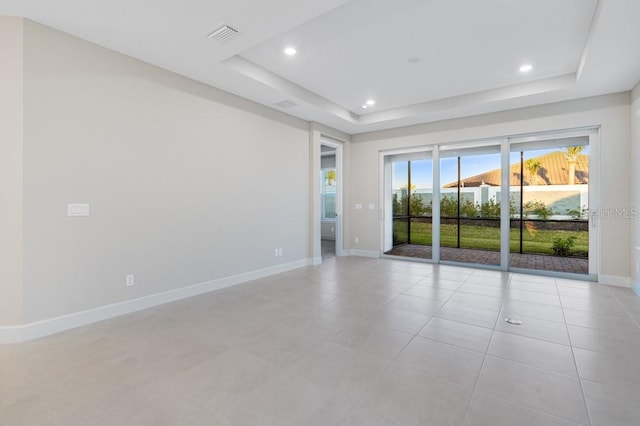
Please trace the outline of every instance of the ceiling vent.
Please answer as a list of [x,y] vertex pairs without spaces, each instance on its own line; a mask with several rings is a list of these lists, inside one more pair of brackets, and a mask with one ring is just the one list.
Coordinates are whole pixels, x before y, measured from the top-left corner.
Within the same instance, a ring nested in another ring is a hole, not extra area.
[[223,26],[215,30],[208,34],[208,38],[219,42],[223,42],[233,37],[238,34],[237,30],[227,25],[223,25]]
[[275,105],[285,109],[291,108],[296,106],[299,105],[289,100],[281,100],[283,101],[276,102]]

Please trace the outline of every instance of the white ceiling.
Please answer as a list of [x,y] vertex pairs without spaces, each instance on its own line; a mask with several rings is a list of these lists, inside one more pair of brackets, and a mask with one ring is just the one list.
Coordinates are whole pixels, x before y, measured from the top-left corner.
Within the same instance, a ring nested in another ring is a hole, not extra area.
[[[0,0],[0,14],[24,17],[310,121],[318,121],[351,134],[602,94],[630,90],[640,77],[640,0],[245,0],[109,0]],[[206,34],[225,23],[239,30],[239,35],[221,44],[208,39]],[[288,45],[297,47],[298,54],[290,58],[281,52]],[[517,71],[522,63],[531,63],[535,68],[526,75]],[[274,104],[285,99],[297,105],[285,109]],[[362,110],[361,105],[368,99],[376,99],[376,105]],[[420,58],[411,64],[409,58]]]

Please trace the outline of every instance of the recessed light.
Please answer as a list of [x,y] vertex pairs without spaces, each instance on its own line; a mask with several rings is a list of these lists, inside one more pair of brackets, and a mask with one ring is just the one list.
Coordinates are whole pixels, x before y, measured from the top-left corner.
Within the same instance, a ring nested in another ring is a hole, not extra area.
[[291,47],[287,47],[284,49],[284,53],[289,56],[294,56],[297,52],[297,50],[295,48]]
[[368,106],[372,106],[376,104],[375,100],[370,99],[366,101],[366,105]]
[[369,107],[365,104],[364,104],[360,107],[363,109],[367,109]]
[[530,64],[523,64],[519,69],[519,70],[521,73],[525,73],[530,72],[533,68],[534,67]]

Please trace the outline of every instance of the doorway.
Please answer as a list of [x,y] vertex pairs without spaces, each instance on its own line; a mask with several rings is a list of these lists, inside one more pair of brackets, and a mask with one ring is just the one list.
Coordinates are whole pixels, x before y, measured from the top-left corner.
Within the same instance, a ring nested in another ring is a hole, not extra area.
[[501,270],[530,271],[546,274],[597,277],[595,222],[588,212],[596,206],[596,195],[589,184],[597,178],[597,128],[591,128],[508,137],[498,139],[437,145],[401,154],[381,152],[381,163],[384,176],[385,212],[383,222],[383,254],[388,255],[418,258],[437,263],[468,264]]
[[344,180],[343,163],[344,148],[342,142],[335,141],[323,135],[317,134],[317,139],[314,140],[314,176],[313,180],[314,196],[314,232],[313,242],[314,264],[319,264],[325,259],[344,255],[343,242],[343,184]]
[[321,168],[320,185],[320,194],[321,198],[320,202],[321,236],[321,258],[326,259],[336,256],[336,231],[337,211],[336,207],[337,195],[337,185],[336,148],[323,143],[321,146],[321,159],[320,164]]

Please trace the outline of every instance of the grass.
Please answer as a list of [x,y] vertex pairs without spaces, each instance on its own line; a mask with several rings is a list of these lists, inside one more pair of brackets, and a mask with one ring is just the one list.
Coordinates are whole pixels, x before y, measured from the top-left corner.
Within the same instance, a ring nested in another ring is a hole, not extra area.
[[[575,255],[586,257],[588,253],[588,231],[538,230],[530,230],[525,228],[523,232],[523,253],[548,254],[553,255],[552,240],[557,237],[567,238],[575,235],[576,239],[573,249]],[[462,224],[461,229],[460,248],[467,248],[500,251],[500,228]],[[432,245],[432,225],[428,223],[412,221],[411,226],[411,243],[421,245]],[[457,225],[441,224],[441,247],[457,247]],[[394,224],[394,240],[400,242],[407,242],[407,224],[396,220]],[[519,252],[519,229],[510,229],[510,252]]]

